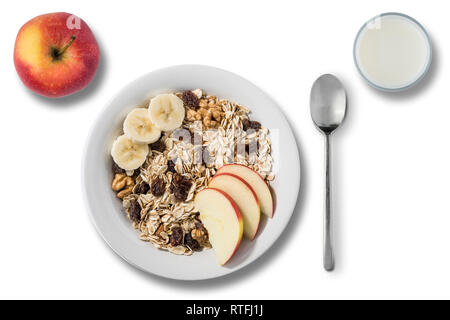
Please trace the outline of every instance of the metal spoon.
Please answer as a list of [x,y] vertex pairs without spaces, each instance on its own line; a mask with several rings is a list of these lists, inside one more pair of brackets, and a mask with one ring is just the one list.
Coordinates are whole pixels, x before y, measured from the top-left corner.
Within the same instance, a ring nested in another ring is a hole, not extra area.
[[326,141],[326,171],[325,204],[324,237],[324,256],[323,261],[325,270],[330,271],[334,270],[334,259],[332,239],[331,207],[330,176],[330,136],[335,129],[338,128],[345,118],[347,106],[346,92],[340,81],[334,76],[330,74],[326,74],[321,76],[315,81],[311,90],[310,101],[311,116],[317,128],[325,135]]

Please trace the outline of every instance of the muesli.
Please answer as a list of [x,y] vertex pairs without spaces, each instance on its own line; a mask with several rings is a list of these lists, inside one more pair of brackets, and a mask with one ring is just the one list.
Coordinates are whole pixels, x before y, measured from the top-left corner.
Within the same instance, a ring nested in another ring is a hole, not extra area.
[[258,122],[250,120],[250,110],[239,104],[207,94],[200,89],[156,96],[152,99],[148,108],[137,108],[131,111],[124,122],[124,134],[116,139],[112,147],[113,167],[112,188],[121,200],[127,216],[139,233],[139,239],[152,243],[156,247],[177,254],[190,255],[194,252],[211,247],[208,231],[205,227],[194,204],[194,198],[198,192],[208,187],[211,179],[222,166],[233,163],[245,166],[255,171],[268,183],[275,178],[272,171],[271,141],[268,136],[268,130]]

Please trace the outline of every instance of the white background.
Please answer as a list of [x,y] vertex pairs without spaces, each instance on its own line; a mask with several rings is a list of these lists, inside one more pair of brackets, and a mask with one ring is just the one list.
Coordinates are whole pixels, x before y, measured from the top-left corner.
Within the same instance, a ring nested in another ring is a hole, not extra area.
[[[445,58],[450,47],[448,11],[443,2],[417,1],[180,1],[41,1],[1,1],[0,36],[1,149],[0,164],[0,298],[272,299],[321,298],[450,298],[450,204],[448,200],[450,175],[449,127],[450,111],[449,105],[450,71]],[[278,102],[296,132],[302,159],[302,187],[294,217],[284,235],[268,253],[254,264],[230,276],[217,280],[195,283],[165,280],[137,271],[114,254],[97,234],[84,207],[81,194],[81,158],[88,131],[100,110],[121,87],[138,76],[161,67],[190,63],[213,65],[242,75],[262,88]],[[24,22],[37,15],[56,11],[66,11],[79,15],[91,26],[101,47],[102,63],[95,82],[81,94],[59,101],[38,97],[23,86],[15,72],[12,55],[16,33]],[[352,61],[352,44],[358,29],[369,18],[385,11],[398,11],[411,15],[421,22],[431,35],[435,56],[430,72],[421,85],[406,93],[388,94],[369,88],[358,75]],[[330,274],[322,270],[323,139],[311,122],[309,111],[309,90],[316,77],[329,71],[340,77],[348,90],[349,110],[345,125],[334,135],[334,205],[336,217],[336,271]]]

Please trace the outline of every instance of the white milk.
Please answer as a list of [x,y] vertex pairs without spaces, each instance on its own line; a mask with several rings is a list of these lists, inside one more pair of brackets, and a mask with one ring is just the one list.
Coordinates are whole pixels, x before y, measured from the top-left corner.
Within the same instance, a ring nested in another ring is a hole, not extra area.
[[366,80],[373,85],[381,89],[392,90],[399,90],[404,89],[416,83],[428,70],[431,60],[431,45],[426,32],[420,24],[411,18],[402,14],[388,13],[374,18],[364,25],[360,31],[356,39],[354,48],[355,62],[360,72]]

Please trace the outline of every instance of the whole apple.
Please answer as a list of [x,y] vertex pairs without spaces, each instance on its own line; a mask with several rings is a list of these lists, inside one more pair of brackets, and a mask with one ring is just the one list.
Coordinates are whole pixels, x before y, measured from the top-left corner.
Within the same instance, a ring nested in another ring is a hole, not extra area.
[[30,89],[40,95],[51,98],[58,98],[72,94],[85,88],[93,79],[98,68],[100,57],[100,52],[96,39],[87,24],[80,18],[69,13],[59,12],[37,16],[26,23],[19,31],[16,39],[14,51],[14,61],[16,70],[23,83]]

